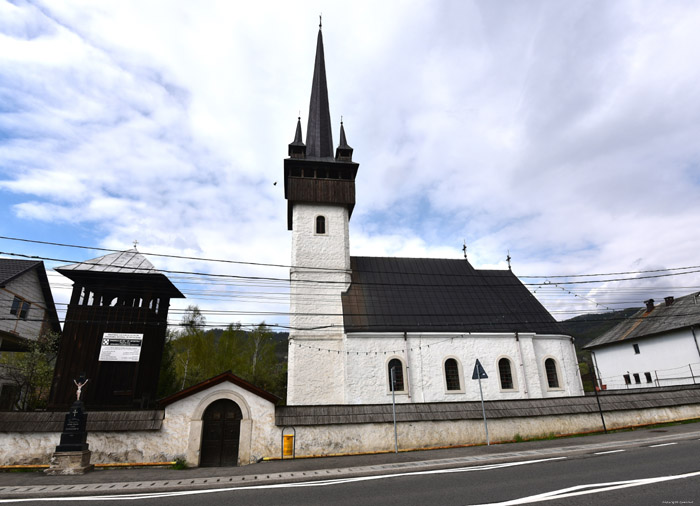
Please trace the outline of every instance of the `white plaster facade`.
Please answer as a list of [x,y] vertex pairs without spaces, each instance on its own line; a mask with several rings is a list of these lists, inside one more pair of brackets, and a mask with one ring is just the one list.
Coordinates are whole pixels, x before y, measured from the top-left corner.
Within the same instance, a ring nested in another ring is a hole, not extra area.
[[[222,398],[243,402],[252,417],[245,425],[250,436],[248,449],[243,449],[244,424],[242,424],[239,464],[243,465],[257,461],[262,457],[279,457],[281,452],[281,429],[268,419],[275,414],[270,406],[254,401],[248,393],[230,389],[230,383],[202,392],[199,396],[167,409],[163,427],[158,431],[90,433],[88,437],[93,463],[119,463],[167,462],[187,456],[189,466],[198,464],[198,450],[194,450],[201,433],[201,424],[187,422],[191,409],[203,411],[209,403]],[[344,454],[363,452],[392,451],[394,442],[393,425],[389,423],[374,423],[305,426],[296,428],[296,456]],[[518,435],[524,438],[581,433],[601,430],[601,421],[598,412],[530,417],[489,419],[489,434],[492,442],[512,441]],[[484,423],[477,419],[452,421],[405,422],[397,424],[399,448],[410,449],[485,443]],[[22,465],[47,464],[60,438],[60,433],[0,432],[0,465]],[[700,418],[700,404],[605,412],[607,429]]]
[[[290,343],[288,357],[288,373],[287,404],[331,404],[344,402],[345,342],[344,338],[341,293],[347,289],[350,281],[350,270],[348,212],[345,206],[333,205],[296,203],[293,207],[292,268],[290,272],[291,290]],[[314,360],[308,351],[320,348],[326,350],[324,360]],[[316,234],[316,219],[320,216],[325,217],[325,234]]]
[[[238,466],[256,462],[262,457],[277,455],[279,451],[280,431],[275,425],[275,409],[273,403],[254,394],[228,381],[220,383],[175,402],[165,407],[165,415],[160,430],[140,431],[89,432],[87,442],[92,453],[92,463],[114,463],[169,462],[179,458],[185,459],[189,466],[199,466],[202,434],[202,417],[207,406],[220,399],[230,399],[239,406],[243,415],[241,422],[238,459]],[[29,464],[44,464],[48,462],[60,439],[60,432],[6,432],[0,434],[0,465]]]
[[[574,346],[569,336],[543,336],[531,334],[493,334],[407,333],[405,339],[403,334],[349,334],[346,343],[346,357],[345,404],[389,403],[392,399],[389,380],[388,363],[393,357],[403,361],[406,372],[404,376],[405,390],[396,394],[396,402],[448,402],[471,401],[480,399],[478,382],[471,379],[476,360],[480,361],[489,377],[481,381],[485,399],[518,399],[583,395],[582,383],[578,371]],[[444,364],[447,358],[454,358],[460,367],[460,389],[447,390]],[[511,360],[514,389],[502,390],[499,378],[498,361],[503,358]],[[550,389],[543,362],[548,357],[553,357],[559,367],[559,387]],[[309,350],[308,355],[323,361],[323,353]]]
[[[351,279],[349,245],[349,221],[347,207],[338,205],[294,203],[293,212],[290,337],[288,356],[288,380],[287,403],[293,405],[391,403],[389,383],[388,361],[395,357],[401,360],[404,367],[405,390],[397,393],[397,402],[426,402],[475,400],[479,398],[478,386],[470,379],[475,360],[479,359],[489,375],[489,380],[483,382],[485,399],[515,399],[583,395],[583,389],[574,346],[570,337],[561,335],[462,333],[344,333],[341,294],[348,289]],[[456,359],[461,369],[460,389],[448,392],[445,381],[444,360],[449,357]],[[503,389],[500,384],[498,362],[502,357],[510,360],[514,384],[512,389]],[[544,364],[549,357],[556,365],[559,387],[550,387]],[[316,218],[325,217],[326,229],[324,234],[316,234]]]
[[[691,328],[684,328],[652,336],[626,340],[601,346],[592,350],[599,380],[608,389],[640,388],[700,383],[700,347],[698,331]],[[629,377],[629,384],[625,377]]]

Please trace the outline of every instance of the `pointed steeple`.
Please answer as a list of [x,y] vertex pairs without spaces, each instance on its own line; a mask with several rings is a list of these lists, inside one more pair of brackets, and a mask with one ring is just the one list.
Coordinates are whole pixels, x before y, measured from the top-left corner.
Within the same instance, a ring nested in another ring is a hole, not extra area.
[[289,144],[289,158],[284,159],[284,190],[288,205],[288,230],[293,229],[298,204],[316,204],[342,206],[347,209],[347,219],[350,219],[355,203],[355,179],[360,165],[352,160],[353,150],[347,143],[345,132],[341,117],[340,143],[334,155],[334,151],[325,66],[322,34],[319,26],[306,140],[306,145],[302,141],[302,130],[299,118],[297,125],[294,141]]
[[305,156],[306,147],[302,140],[302,132],[300,120],[299,116],[296,128],[295,136],[293,142],[288,145],[288,155],[293,158],[304,158]]
[[326,75],[322,33],[321,29],[319,28],[310,102],[306,142],[306,156],[320,158],[333,157],[333,145]]
[[344,128],[343,122],[341,119],[340,130],[340,141],[339,145],[336,150],[336,160],[341,161],[352,161],[353,148],[347,144],[346,136]]

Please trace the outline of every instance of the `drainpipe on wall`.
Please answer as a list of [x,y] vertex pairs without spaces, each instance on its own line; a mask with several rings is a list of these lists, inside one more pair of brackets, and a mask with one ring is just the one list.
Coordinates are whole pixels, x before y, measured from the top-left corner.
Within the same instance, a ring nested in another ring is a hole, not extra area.
[[405,349],[406,363],[406,384],[408,399],[410,400],[411,398],[410,365],[409,348],[407,340],[407,332],[404,332]]
[[700,347],[698,343],[697,336],[695,330],[695,326],[691,324],[690,329],[693,336],[699,356],[700,356]]
[[517,330],[514,334],[515,339],[518,345],[519,358],[520,362],[520,366],[522,371],[524,387],[525,398],[529,398],[529,390],[528,386],[526,373],[524,365],[523,355],[518,331]]

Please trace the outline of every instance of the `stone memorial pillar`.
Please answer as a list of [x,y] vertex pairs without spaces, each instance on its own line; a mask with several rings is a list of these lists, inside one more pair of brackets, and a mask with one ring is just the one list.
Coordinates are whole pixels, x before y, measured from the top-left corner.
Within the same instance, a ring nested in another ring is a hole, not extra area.
[[63,431],[61,435],[60,442],[50,460],[50,467],[44,471],[47,475],[70,475],[83,474],[93,470],[94,466],[90,462],[91,454],[87,441],[87,432],[86,427],[87,415],[84,411],[83,403],[80,399],[81,389],[88,382],[82,375],[79,381],[73,380],[78,388],[76,401],[72,404],[69,413],[65,415]]

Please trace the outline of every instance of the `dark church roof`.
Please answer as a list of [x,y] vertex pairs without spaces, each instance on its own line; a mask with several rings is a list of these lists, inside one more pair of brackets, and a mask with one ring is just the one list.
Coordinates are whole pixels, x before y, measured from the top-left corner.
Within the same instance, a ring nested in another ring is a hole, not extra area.
[[465,260],[415,258],[351,257],[351,286],[342,296],[345,329],[346,333],[359,332],[531,332],[542,334],[563,334],[559,324],[510,270],[476,270]]
[[653,308],[651,312],[646,308],[640,310],[605,333],[587,344],[584,348],[592,348],[608,344],[660,334],[694,326],[700,326],[700,292],[676,298],[668,297],[664,303],[654,306],[653,299],[648,301]]

